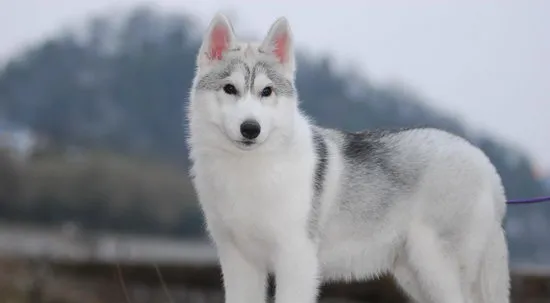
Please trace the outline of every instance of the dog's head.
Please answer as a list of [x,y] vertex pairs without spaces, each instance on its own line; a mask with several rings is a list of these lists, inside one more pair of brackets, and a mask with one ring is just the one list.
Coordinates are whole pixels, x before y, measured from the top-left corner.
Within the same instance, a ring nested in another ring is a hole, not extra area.
[[288,21],[284,18],[280,18],[274,22],[262,43],[254,43],[237,41],[231,24],[225,16],[217,14],[210,23],[200,48],[197,60],[197,68],[191,96],[191,119],[203,126],[215,126],[200,130],[204,134],[193,134],[217,140],[231,141],[232,147],[241,150],[252,150],[262,146],[279,144],[288,137],[292,129],[297,109],[297,95],[294,83],[295,63],[292,36]]

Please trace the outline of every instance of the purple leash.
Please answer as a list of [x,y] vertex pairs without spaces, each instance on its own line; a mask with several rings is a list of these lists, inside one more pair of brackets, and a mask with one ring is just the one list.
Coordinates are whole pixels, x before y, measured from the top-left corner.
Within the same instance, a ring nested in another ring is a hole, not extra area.
[[508,199],[507,204],[528,204],[544,202],[550,202],[550,196],[541,196],[543,197],[539,197],[527,199],[521,199],[509,200]]

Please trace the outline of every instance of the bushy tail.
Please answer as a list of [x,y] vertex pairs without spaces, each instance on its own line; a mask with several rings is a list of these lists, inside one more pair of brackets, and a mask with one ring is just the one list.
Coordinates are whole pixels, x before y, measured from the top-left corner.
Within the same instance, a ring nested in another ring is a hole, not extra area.
[[504,230],[499,226],[495,232],[492,235],[487,244],[488,244],[481,261],[480,275],[478,283],[480,295],[483,303],[510,303],[510,278],[508,258],[508,250]]

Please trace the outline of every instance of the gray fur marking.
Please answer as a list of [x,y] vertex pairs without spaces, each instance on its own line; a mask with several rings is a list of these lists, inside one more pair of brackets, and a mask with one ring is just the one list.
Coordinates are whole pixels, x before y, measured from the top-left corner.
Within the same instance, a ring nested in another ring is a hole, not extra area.
[[[414,130],[376,130],[353,133],[339,133],[343,140],[342,149],[347,172],[345,178],[346,182],[343,186],[341,202],[338,209],[347,214],[347,219],[361,221],[384,217],[394,208],[396,203],[402,203],[408,199],[416,185],[421,179],[423,170],[422,159],[411,158],[409,153],[400,149],[400,136],[406,136],[405,132]],[[370,204],[369,209],[361,205],[366,203]],[[372,191],[377,191],[377,195],[371,195]]]
[[258,61],[255,65],[253,69],[252,86],[254,85],[254,80],[257,73],[263,73],[271,80],[273,84],[273,88],[276,94],[280,96],[291,97],[295,95],[295,89],[291,81],[286,78],[267,63],[262,61]]
[[328,164],[328,152],[326,143],[322,135],[314,131],[314,141],[316,149],[317,160],[315,174],[315,195],[319,196],[322,192],[326,171]]
[[223,84],[223,80],[231,76],[232,73],[239,68],[243,69],[245,76],[245,85],[249,86],[250,76],[251,72],[249,66],[243,61],[237,58],[233,58],[221,69],[216,69],[205,75],[199,80],[196,86],[196,90],[205,90],[216,91],[221,89]]
[[238,58],[233,58],[221,69],[216,69],[205,75],[199,80],[196,86],[196,90],[203,90],[216,91],[222,89],[224,83],[223,80],[231,76],[231,74],[238,69],[242,69],[245,75],[245,92],[249,92],[252,88],[257,74],[262,73],[264,74],[272,81],[275,94],[280,96],[291,97],[295,95],[295,89],[291,81],[285,78],[285,76],[280,73],[267,63],[262,61],[257,62],[252,69],[242,60]]
[[316,236],[318,229],[318,214],[320,210],[321,198],[324,183],[327,169],[328,165],[328,150],[327,145],[324,138],[321,134],[314,130],[313,133],[313,141],[315,148],[317,158],[315,170],[314,175],[314,195],[310,217],[309,222],[310,226],[309,229],[310,237],[314,238]]
[[376,170],[382,172],[394,185],[399,186],[408,185],[411,181],[408,175],[404,173],[396,163],[392,159],[392,155],[391,136],[408,131],[413,129],[400,129],[396,130],[381,130],[367,131],[352,133],[344,133],[344,137],[346,143],[343,150],[345,158],[356,165],[362,166],[372,171]]

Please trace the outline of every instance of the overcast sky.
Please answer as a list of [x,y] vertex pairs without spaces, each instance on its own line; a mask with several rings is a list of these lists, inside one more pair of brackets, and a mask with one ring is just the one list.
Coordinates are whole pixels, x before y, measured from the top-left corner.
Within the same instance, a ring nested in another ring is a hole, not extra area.
[[[377,81],[399,80],[407,83],[428,99],[432,105],[455,113],[469,124],[521,145],[541,167],[550,168],[550,0],[462,0],[448,1],[426,0],[371,0],[307,1],[289,0],[267,1],[237,0],[155,0],[146,2],[135,0],[117,0],[117,8],[152,2],[164,10],[192,12],[206,23],[218,9],[230,10],[239,16],[234,25],[239,33],[263,35],[277,16],[285,15],[289,19],[297,44],[312,51],[323,53],[329,52],[345,63],[358,63],[370,78]],[[0,57],[2,61],[34,41],[54,32],[63,26],[80,22],[83,17],[112,8],[113,0],[0,0]]]

